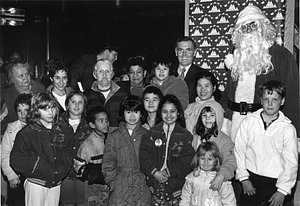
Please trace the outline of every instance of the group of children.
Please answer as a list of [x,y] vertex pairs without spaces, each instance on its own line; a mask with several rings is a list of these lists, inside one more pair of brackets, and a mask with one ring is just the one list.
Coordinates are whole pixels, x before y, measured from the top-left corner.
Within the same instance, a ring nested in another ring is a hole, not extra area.
[[[290,194],[296,180],[298,159],[296,130],[280,110],[285,98],[285,86],[277,81],[270,81],[261,86],[260,92],[262,108],[250,115],[242,122],[234,145],[230,137],[221,131],[223,122],[223,109],[218,102],[220,93],[216,78],[210,73],[203,73],[198,78],[196,87],[197,95],[196,102],[189,104],[185,111],[178,97],[172,94],[164,94],[155,86],[145,87],[142,98],[132,95],[127,96],[122,102],[118,115],[119,128],[109,132],[109,116],[103,107],[95,107],[87,111],[87,100],[81,91],[71,91],[65,99],[65,110],[61,115],[59,102],[49,92],[40,92],[30,96],[25,95],[18,97],[15,107],[19,120],[8,127],[2,142],[2,168],[9,181],[11,189],[20,186],[23,175],[26,179],[24,184],[26,205],[43,205],[47,206],[62,205],[183,205],[207,206],[218,205],[237,205],[236,196],[230,181],[235,175],[242,185],[243,191],[239,199],[240,205],[255,205],[268,204],[276,206],[282,206],[286,195]],[[165,66],[158,64],[157,76],[164,78]],[[66,70],[60,70],[53,75],[61,75]]]

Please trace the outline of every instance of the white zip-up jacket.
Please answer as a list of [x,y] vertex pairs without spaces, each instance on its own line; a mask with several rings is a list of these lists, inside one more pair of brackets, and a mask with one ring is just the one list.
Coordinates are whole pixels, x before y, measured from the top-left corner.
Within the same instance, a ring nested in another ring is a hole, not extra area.
[[216,176],[217,172],[215,171],[210,172],[207,174],[202,169],[199,176],[194,176],[193,172],[186,177],[186,181],[182,189],[181,200],[179,206],[188,206],[186,205],[195,206],[208,206],[212,205],[217,206],[236,206],[236,200],[233,188],[230,181],[223,182],[221,189],[218,191],[214,191],[211,189],[209,189],[210,183]]
[[291,189],[294,185],[296,181],[298,161],[297,142],[296,130],[289,119],[279,110],[279,117],[267,127],[267,129],[264,128],[264,123],[260,115],[264,109],[259,109],[259,110],[251,114],[243,120],[237,132],[235,144],[235,154],[238,166],[235,177],[241,181],[248,179],[249,175],[248,170],[256,174],[263,176],[277,179],[276,187],[278,188],[278,191],[286,195],[291,193]]
[[10,181],[19,177],[10,166],[10,153],[13,147],[14,142],[16,137],[17,132],[23,128],[26,124],[22,124],[20,120],[18,120],[11,123],[9,123],[3,137],[1,148],[1,163],[3,172],[6,177],[7,175],[7,179]]

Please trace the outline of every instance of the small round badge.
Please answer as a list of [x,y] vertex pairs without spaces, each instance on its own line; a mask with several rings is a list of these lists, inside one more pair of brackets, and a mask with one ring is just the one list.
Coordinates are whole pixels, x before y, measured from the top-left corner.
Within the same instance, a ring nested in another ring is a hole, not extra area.
[[160,139],[156,139],[155,142],[155,146],[159,147],[162,146],[162,140]]

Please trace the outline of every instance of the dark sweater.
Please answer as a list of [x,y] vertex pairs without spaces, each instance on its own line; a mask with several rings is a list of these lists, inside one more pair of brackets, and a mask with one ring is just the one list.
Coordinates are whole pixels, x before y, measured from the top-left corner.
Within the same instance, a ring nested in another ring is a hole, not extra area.
[[97,86],[97,82],[95,81],[92,86],[92,88],[88,89],[84,92],[88,100],[88,109],[89,109],[95,106],[101,106],[105,107],[105,108],[108,113],[110,126],[114,127],[118,127],[118,115],[120,106],[122,101],[128,94],[128,92],[124,89],[120,87],[115,83],[112,80],[111,85],[111,89],[108,95],[107,99],[105,99],[104,95],[98,90]]

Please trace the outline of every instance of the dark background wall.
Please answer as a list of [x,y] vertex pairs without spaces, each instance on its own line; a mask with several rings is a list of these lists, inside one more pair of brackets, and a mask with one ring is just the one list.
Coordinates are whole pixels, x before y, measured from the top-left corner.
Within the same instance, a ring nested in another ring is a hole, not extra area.
[[58,57],[67,63],[72,61],[80,55],[88,53],[94,53],[100,43],[107,42],[119,46],[119,58],[118,65],[124,64],[128,57],[132,56],[137,52],[144,53],[147,61],[150,65],[156,56],[166,56],[176,63],[176,58],[174,54],[174,49],[177,38],[184,34],[184,0],[170,1],[157,1],[153,0],[149,1],[130,1],[126,0],[108,1],[72,1],[68,0],[62,1],[22,1],[0,1],[0,7],[15,7],[25,10],[25,22],[23,26],[0,26],[0,55],[5,55],[14,50],[20,50],[24,55],[26,60],[32,65],[37,65],[41,73],[44,74],[44,63],[47,57],[47,17],[49,28],[49,49],[50,57]]

